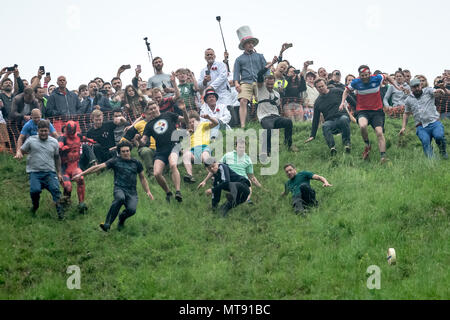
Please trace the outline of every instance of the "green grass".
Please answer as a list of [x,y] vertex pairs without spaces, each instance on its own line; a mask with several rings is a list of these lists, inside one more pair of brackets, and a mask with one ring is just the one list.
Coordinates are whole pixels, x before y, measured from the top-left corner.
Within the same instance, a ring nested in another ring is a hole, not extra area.
[[[336,137],[338,154],[334,159],[330,159],[321,131],[315,141],[306,145],[302,143],[309,135],[310,123],[295,124],[294,140],[300,149],[300,153],[289,153],[281,146],[280,169],[275,176],[259,176],[259,164],[255,168],[256,175],[268,191],[254,188],[254,206],[244,205],[232,210],[226,219],[212,213],[209,199],[193,185],[182,184],[183,203],[166,204],[163,192],[153,178],[149,184],[156,200],[151,202],[138,184],[139,202],[137,214],[128,220],[125,230],[118,232],[115,223],[108,234],[101,231],[98,225],[105,217],[112,200],[112,172],[108,171],[86,177],[88,214],[80,217],[76,210],[76,191],[72,193],[72,206],[63,222],[58,221],[49,193],[44,191],[41,198],[41,206],[35,218],[28,211],[31,204],[24,161],[19,163],[9,155],[0,155],[1,192],[0,225],[0,299],[449,299],[450,274],[448,270],[449,263],[450,161],[425,159],[411,120],[406,138],[399,141],[400,120],[387,120],[386,133],[390,163],[380,166],[375,134],[370,129],[370,138],[374,146],[369,162],[361,159],[363,144],[357,127],[352,124],[352,155],[344,155],[340,137]],[[317,180],[311,183],[316,190],[320,207],[311,210],[306,219],[293,214],[290,197],[280,198],[286,178],[281,165],[292,161],[299,170],[309,170],[326,177],[334,187],[324,189]],[[366,269],[371,265],[378,265],[381,269],[381,290],[368,290]],[[81,290],[68,290],[66,268],[77,264],[81,269]],[[386,252],[391,246],[397,250],[397,265],[387,265]],[[207,173],[200,165],[194,172],[199,182]],[[450,122],[444,122],[449,142]]]

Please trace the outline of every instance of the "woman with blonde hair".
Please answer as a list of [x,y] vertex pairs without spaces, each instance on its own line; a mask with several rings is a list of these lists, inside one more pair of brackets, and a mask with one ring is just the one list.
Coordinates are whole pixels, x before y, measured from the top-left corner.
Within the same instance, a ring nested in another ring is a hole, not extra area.
[[423,88],[429,87],[429,85],[427,79],[424,75],[416,75],[415,78],[419,79],[422,87]]

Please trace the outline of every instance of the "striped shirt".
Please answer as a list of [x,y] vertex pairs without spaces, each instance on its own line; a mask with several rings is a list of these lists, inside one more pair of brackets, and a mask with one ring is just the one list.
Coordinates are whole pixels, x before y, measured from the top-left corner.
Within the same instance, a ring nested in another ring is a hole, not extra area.
[[380,91],[381,85],[385,78],[383,74],[379,74],[370,76],[369,82],[365,83],[359,78],[354,79],[347,87],[350,91],[356,90],[357,104],[356,109],[357,111],[366,110],[379,110],[383,108],[383,104],[381,98]]

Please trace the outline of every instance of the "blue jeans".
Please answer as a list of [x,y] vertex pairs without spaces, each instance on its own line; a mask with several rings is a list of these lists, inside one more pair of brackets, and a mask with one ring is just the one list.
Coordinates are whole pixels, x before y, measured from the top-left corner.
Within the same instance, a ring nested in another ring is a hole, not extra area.
[[38,206],[39,202],[39,196],[43,188],[49,190],[55,203],[59,201],[60,196],[59,181],[57,176],[55,172],[31,172],[29,176],[30,188],[30,193],[33,203],[33,205]]
[[416,131],[416,135],[418,136],[421,141],[425,155],[430,158],[432,157],[433,153],[431,142],[432,138],[434,138],[436,143],[441,150],[445,150],[445,146],[446,142],[444,134],[444,127],[440,121],[436,121],[423,128],[421,125],[417,127]]

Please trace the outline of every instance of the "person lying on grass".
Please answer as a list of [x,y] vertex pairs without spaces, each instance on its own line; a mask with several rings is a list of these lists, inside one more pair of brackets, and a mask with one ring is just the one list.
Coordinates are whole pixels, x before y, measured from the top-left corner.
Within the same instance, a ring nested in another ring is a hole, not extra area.
[[96,172],[106,168],[114,170],[114,199],[107,215],[105,222],[100,224],[100,228],[104,231],[107,232],[116,218],[122,205],[126,207],[119,216],[118,230],[122,229],[126,219],[134,215],[136,211],[138,200],[138,195],[136,189],[136,175],[139,175],[142,186],[148,197],[152,200],[155,200],[150,190],[144,174],[144,170],[140,161],[131,157],[132,144],[127,141],[123,141],[116,146],[120,156],[111,159],[101,164],[92,167],[73,177],[72,180],[79,179],[81,176]]
[[310,206],[317,206],[318,204],[315,194],[315,190],[310,186],[310,180],[312,179],[317,180],[323,182],[323,187],[331,187],[332,185],[323,177],[308,171],[302,171],[298,174],[294,164],[289,163],[284,166],[285,173],[289,179],[285,184],[285,190],[280,196],[284,196],[291,192],[293,193],[292,203],[295,213],[304,215],[304,211]]

